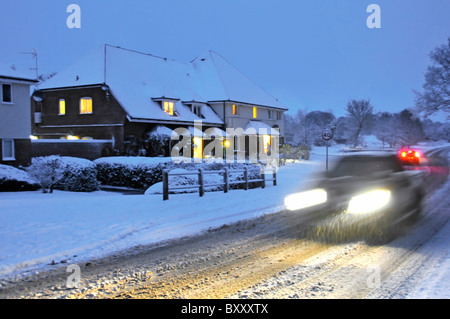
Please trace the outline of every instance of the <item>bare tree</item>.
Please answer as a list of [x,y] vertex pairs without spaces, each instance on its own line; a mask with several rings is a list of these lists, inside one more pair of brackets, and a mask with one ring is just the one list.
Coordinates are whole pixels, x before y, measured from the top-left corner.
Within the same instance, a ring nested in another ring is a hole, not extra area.
[[347,116],[353,120],[356,126],[356,130],[353,143],[355,148],[358,144],[358,140],[361,132],[363,128],[372,117],[373,115],[373,107],[370,103],[370,100],[351,100],[347,105],[346,109],[347,113]]
[[445,111],[450,117],[450,37],[447,45],[443,45],[435,49],[430,53],[430,57],[432,64],[427,69],[425,76],[425,82],[423,85],[423,93],[415,91],[416,96],[415,100],[416,112],[426,118],[432,114],[439,111]]

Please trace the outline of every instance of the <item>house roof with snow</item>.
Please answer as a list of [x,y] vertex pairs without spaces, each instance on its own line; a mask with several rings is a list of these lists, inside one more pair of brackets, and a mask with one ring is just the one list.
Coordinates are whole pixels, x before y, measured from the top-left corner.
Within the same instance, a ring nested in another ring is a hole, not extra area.
[[[218,54],[212,51],[207,52],[188,63],[181,63],[173,60],[118,47],[106,45],[98,48],[80,60],[40,85],[39,90],[58,88],[64,88],[102,84],[107,84],[112,93],[129,115],[130,120],[142,120],[151,119],[172,121],[177,119],[161,110],[158,100],[169,99],[174,101],[179,121],[189,121],[202,120],[207,123],[218,124],[223,124],[223,120],[205,103],[215,101],[232,101],[285,109],[276,99],[252,81]],[[189,106],[192,102],[202,105],[202,119],[193,113]]]

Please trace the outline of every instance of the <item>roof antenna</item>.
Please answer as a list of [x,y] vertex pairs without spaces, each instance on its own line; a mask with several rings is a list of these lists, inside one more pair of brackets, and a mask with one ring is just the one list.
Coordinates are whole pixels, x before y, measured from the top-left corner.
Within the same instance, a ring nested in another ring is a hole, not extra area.
[[20,52],[20,54],[29,54],[33,56],[31,57],[35,59],[35,68],[30,68],[30,70],[35,70],[36,74],[36,79],[38,79],[38,54],[37,52],[33,47],[32,52]]

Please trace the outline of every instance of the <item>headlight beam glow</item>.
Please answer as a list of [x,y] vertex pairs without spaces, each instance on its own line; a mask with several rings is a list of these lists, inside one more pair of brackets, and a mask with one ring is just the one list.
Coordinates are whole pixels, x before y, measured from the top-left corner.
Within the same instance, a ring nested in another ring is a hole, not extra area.
[[321,204],[327,201],[327,192],[323,189],[316,189],[308,191],[293,194],[286,196],[284,200],[285,205],[288,210],[297,210]]
[[377,189],[363,194],[352,197],[349,203],[348,207],[347,212],[353,214],[365,214],[373,212],[385,206],[390,202],[391,194],[390,190],[381,189]]

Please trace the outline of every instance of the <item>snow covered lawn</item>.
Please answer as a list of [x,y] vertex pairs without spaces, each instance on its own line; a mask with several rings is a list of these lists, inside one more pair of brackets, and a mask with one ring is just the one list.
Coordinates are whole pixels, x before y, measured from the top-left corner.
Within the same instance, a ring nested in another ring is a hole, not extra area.
[[300,187],[310,174],[324,168],[322,154],[315,159],[287,165],[280,168],[277,175],[278,185],[274,186],[269,181],[265,189],[231,190],[227,193],[219,192],[208,192],[201,199],[197,193],[172,195],[168,201],[163,201],[162,195],[124,195],[117,193],[100,191],[89,193],[79,193],[56,191],[52,194],[44,194],[40,191],[0,193],[0,278],[7,278],[26,272],[31,273],[44,269],[52,263],[75,263],[92,258],[104,256],[111,253],[138,245],[149,244],[193,234],[215,227],[241,220],[279,211],[283,208],[284,195]]

